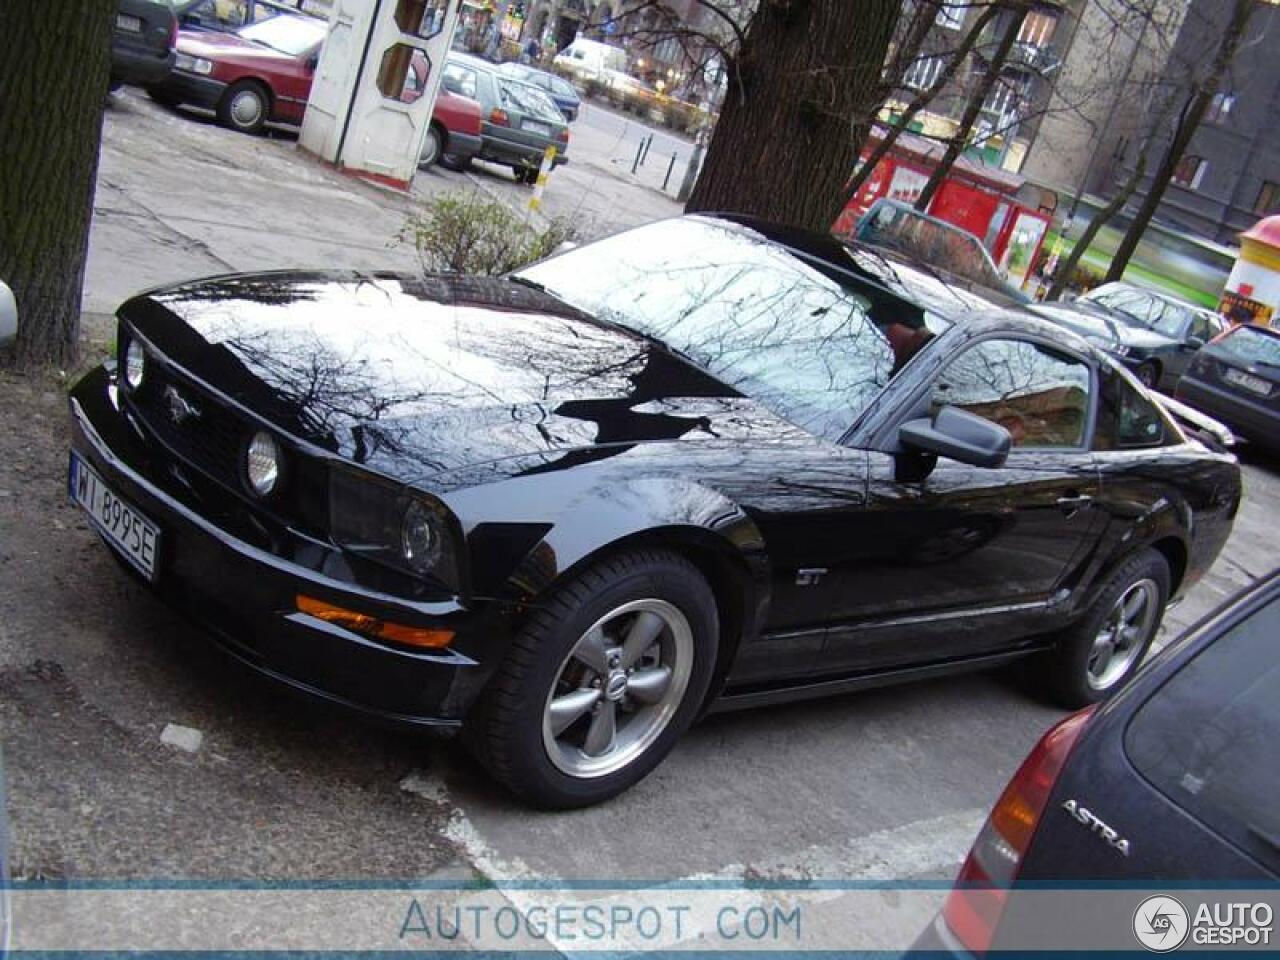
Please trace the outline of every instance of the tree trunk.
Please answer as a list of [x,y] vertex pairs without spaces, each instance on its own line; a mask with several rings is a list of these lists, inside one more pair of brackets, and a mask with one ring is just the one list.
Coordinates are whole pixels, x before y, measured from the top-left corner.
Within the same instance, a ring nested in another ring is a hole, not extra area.
[[1181,112],[1171,140],[1153,176],[1152,182],[1112,259],[1105,280],[1109,282],[1122,279],[1127,266],[1158,207],[1200,123],[1234,58],[1249,19],[1262,0],[1232,0],[1232,9],[1205,81],[1193,89]]
[[729,88],[701,172],[685,211],[732,211],[826,232],[841,209],[841,189],[860,151],[882,95],[881,74],[887,50],[902,4],[895,0],[761,0],[729,70]]
[[1146,153],[1145,148],[1138,158],[1133,171],[1114,197],[1106,204],[1090,222],[1068,256],[1058,265],[1045,299],[1051,301],[1059,298],[1081,259],[1102,227],[1112,219],[1123,207],[1135,190],[1146,170]]
[[0,56],[0,276],[13,288],[20,318],[13,362],[22,367],[51,363],[68,366],[76,360],[81,294],[93,200],[104,103],[108,87],[111,33],[117,0],[0,0],[0,36],[5,38]]
[[967,145],[971,131],[982,109],[999,78],[1001,71],[1016,40],[1027,12],[1024,5],[1012,15],[990,61],[985,75],[969,97],[958,128],[951,138],[941,161],[936,165],[915,204],[917,211],[926,212],[933,198],[950,172],[955,162]]
[[917,94],[897,122],[887,128],[886,135],[865,162],[859,165],[845,186],[842,207],[853,199],[879,163],[892,149],[901,135],[922,109],[930,103],[950,82],[967,57],[982,31],[1001,8],[993,5],[982,12],[967,33],[963,41],[951,55],[951,59],[931,87]]

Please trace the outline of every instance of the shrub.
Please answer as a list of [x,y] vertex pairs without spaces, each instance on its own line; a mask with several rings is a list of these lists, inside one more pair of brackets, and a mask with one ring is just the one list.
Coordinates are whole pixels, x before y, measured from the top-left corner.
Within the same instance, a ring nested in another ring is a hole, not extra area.
[[576,236],[576,229],[565,220],[556,217],[543,229],[533,226],[504,203],[489,198],[476,191],[437,195],[425,202],[422,212],[410,215],[400,236],[402,241],[412,240],[425,273],[445,273],[499,275],[549,255],[560,245]]

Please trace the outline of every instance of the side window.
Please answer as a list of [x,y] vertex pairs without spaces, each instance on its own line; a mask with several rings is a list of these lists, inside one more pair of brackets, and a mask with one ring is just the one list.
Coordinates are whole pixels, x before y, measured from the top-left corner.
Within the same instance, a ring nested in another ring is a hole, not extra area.
[[1212,338],[1213,334],[1210,322],[1207,318],[1199,314],[1194,314],[1190,329],[1190,336],[1198,338],[1206,343]]
[[1141,393],[1120,373],[1109,368],[1103,368],[1097,424],[1094,436],[1094,450],[1133,449],[1160,446],[1166,442],[1167,435],[1164,416],[1148,398]]
[[461,95],[472,99],[476,98],[477,88],[477,81],[475,72],[455,64],[446,64],[444,76],[450,77],[456,81]]
[[1089,413],[1090,373],[1087,363],[1025,340],[1001,339],[984,341],[966,350],[945,368],[934,387],[933,409],[945,405],[956,406],[1005,427],[1011,434],[1014,447],[1037,448],[1071,448],[1083,446]]
[[1274,655],[1274,641],[1280,630],[1280,603],[1272,601],[1233,626],[1166,682],[1134,715],[1123,742],[1130,760],[1143,777],[1178,806],[1237,845],[1274,861],[1276,837],[1280,837],[1280,764],[1275,763],[1275,748],[1280,739],[1280,697],[1275,696],[1280,680],[1280,663]]

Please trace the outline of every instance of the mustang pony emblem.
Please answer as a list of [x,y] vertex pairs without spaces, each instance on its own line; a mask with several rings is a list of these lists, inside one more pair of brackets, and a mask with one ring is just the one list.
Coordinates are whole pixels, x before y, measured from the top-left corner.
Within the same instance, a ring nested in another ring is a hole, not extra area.
[[187,401],[174,386],[170,385],[165,388],[164,394],[170,416],[175,423],[180,424],[190,419],[199,418],[201,414],[200,410]]

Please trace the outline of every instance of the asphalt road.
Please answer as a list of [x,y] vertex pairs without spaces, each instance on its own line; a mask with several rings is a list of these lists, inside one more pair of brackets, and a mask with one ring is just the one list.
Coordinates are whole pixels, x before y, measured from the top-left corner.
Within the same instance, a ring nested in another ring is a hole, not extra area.
[[[63,495],[66,431],[63,383],[5,377],[0,383],[0,731],[9,781],[17,875],[27,877],[318,879],[457,877],[669,880],[693,877],[892,879],[950,877],[991,802],[1032,743],[1059,716],[996,676],[979,675],[709,719],[696,727],[655,774],[625,796],[596,809],[564,814],[529,813],[486,780],[459,746],[416,740],[302,703],[247,675],[210,650],[204,638],[120,570]],[[86,297],[90,351],[107,349],[112,335],[107,313],[128,293],[151,284],[217,272],[293,265],[414,267],[414,253],[394,239],[415,202],[358,185],[297,154],[288,140],[242,137],[127,92],[109,113],[99,178]],[[556,173],[548,190],[548,213],[575,213],[597,232],[676,211],[673,204],[644,184],[611,174],[614,150],[592,151],[619,120],[588,115],[571,164]],[[1168,620],[1178,627],[1274,564],[1273,505],[1280,496],[1280,471],[1274,463],[1246,464],[1246,500],[1230,544],[1208,578]],[[468,175],[429,170],[419,177],[417,193],[475,187],[519,203],[528,194],[501,169],[482,166]],[[160,742],[170,722],[202,732],[199,751],[189,754]]]

